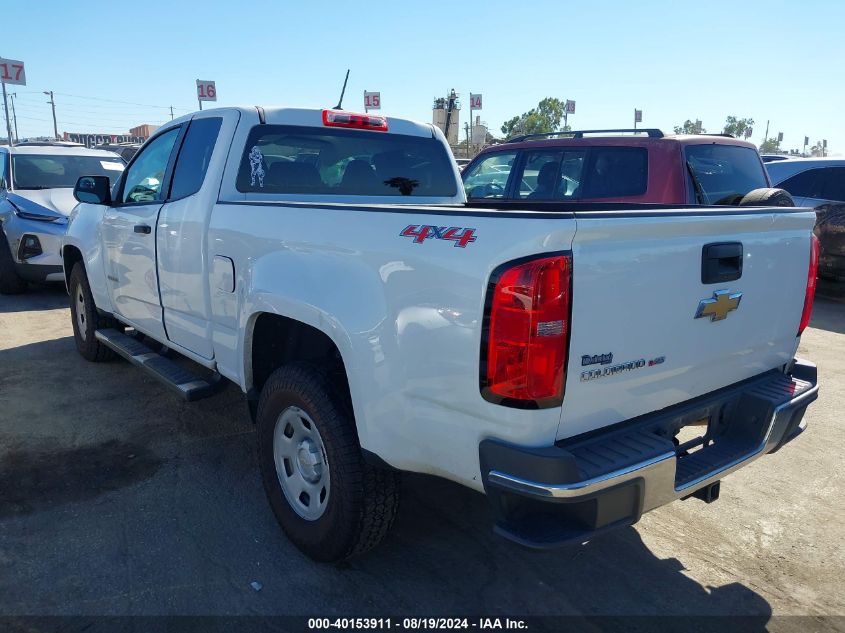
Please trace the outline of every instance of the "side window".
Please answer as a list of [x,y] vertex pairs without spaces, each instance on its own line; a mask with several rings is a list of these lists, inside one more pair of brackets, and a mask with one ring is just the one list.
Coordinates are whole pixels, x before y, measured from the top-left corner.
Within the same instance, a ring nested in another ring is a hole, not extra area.
[[525,153],[524,166],[517,185],[518,189],[517,197],[523,199],[546,200],[553,199],[560,182],[560,172],[562,152],[531,151]]
[[518,197],[522,199],[547,200],[571,198],[578,195],[585,153],[583,150],[569,150],[565,151],[536,151],[526,152],[524,166],[518,182]]
[[174,172],[170,195],[170,199],[180,199],[198,192],[202,185],[210,162],[211,157],[222,123],[222,118],[216,117],[195,120],[191,122],[179,152]]
[[471,198],[503,198],[510,173],[516,157],[516,152],[503,152],[489,155],[464,172],[463,181],[467,196]]
[[589,199],[644,195],[646,193],[648,177],[648,157],[646,148],[612,147],[593,147],[590,151],[589,162],[584,176],[585,182],[579,197]]
[[179,133],[178,127],[161,134],[146,145],[131,166],[127,169],[121,201],[125,203],[133,203],[153,201],[162,199],[163,195],[162,188],[166,170],[172,150]]
[[795,175],[774,186],[785,190],[795,197],[819,197],[820,193],[817,183],[821,183],[820,175],[822,171],[821,169],[810,169]]
[[689,190],[695,192],[696,200],[699,204],[728,205],[738,204],[741,199],[752,190],[769,186],[760,156],[755,149],[742,146],[711,143],[707,144],[689,145],[685,148],[688,176]]
[[839,201],[845,201],[845,167],[831,167],[823,170],[821,190],[821,198],[828,200]]

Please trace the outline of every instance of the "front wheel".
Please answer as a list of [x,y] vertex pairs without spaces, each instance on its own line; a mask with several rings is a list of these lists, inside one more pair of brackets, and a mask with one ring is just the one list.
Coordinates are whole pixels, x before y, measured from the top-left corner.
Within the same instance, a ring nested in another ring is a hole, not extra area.
[[96,308],[87,278],[84,267],[81,263],[77,263],[72,270],[69,281],[70,307],[75,342],[78,351],[86,359],[93,362],[101,362],[114,359],[117,355],[97,339],[95,335],[96,330],[101,328],[114,327],[116,322],[112,319],[100,315]]
[[372,548],[385,537],[395,517],[398,505],[399,481],[397,473],[371,466],[364,461],[358,440],[354,419],[344,400],[324,374],[312,366],[295,364],[278,369],[268,379],[261,392],[257,416],[258,456],[264,488],[276,518],[289,538],[304,553],[317,561],[330,562],[344,559]]
[[0,294],[10,295],[23,293],[27,288],[27,282],[17,275],[15,265],[9,245],[5,235],[0,229]]

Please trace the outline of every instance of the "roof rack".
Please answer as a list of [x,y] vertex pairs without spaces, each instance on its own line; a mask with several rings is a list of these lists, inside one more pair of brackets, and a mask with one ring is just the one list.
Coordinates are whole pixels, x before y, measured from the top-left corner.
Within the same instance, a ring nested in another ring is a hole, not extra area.
[[84,144],[74,142],[59,140],[48,140],[46,141],[22,141],[15,144],[16,147],[29,146],[49,146],[72,147],[85,147]]
[[510,138],[505,141],[507,143],[521,142],[526,140],[543,138],[547,138],[555,136],[564,136],[578,139],[582,138],[587,134],[629,133],[640,134],[645,134],[650,138],[662,138],[664,135],[661,130],[654,128],[645,128],[635,129],[632,128],[628,129],[605,129],[591,130],[563,131],[533,134],[524,135]]

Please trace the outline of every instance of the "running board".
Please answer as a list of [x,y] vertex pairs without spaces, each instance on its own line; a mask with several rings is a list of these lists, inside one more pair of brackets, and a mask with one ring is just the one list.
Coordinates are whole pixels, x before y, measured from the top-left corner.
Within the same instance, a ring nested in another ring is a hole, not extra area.
[[211,396],[220,390],[224,384],[223,377],[216,371],[210,379],[205,379],[185,369],[135,338],[114,329],[103,329],[95,331],[96,338],[103,344],[131,363],[143,369],[153,377],[176,392],[188,402]]

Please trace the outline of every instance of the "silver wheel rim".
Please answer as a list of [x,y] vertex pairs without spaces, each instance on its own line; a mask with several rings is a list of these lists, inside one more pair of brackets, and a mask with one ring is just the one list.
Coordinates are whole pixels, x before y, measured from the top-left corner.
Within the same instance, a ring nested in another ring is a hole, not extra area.
[[301,518],[311,521],[317,521],[324,513],[329,499],[330,485],[330,472],[323,441],[315,425],[306,412],[294,405],[285,409],[278,417],[274,428],[273,447],[274,461],[278,479],[284,494],[289,504]]
[[84,296],[80,285],[78,285],[75,291],[75,295],[76,318],[78,327],[79,335],[82,340],[86,340],[86,331],[85,308]]

